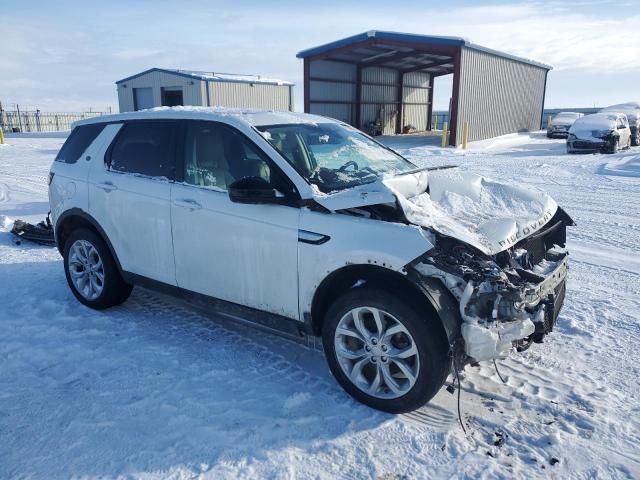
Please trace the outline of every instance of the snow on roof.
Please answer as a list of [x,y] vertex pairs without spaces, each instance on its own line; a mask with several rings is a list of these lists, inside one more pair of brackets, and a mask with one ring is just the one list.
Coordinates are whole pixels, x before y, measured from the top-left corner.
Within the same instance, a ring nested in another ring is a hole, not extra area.
[[575,130],[615,128],[617,117],[618,116],[614,113],[603,112],[584,116],[578,119],[574,123],[572,129]]
[[293,124],[340,123],[336,120],[311,114],[294,112],[259,109],[233,108],[221,107],[177,106],[175,107],[159,107],[146,110],[94,117],[76,122],[73,126],[95,123],[117,122],[126,120],[141,119],[165,119],[169,118],[184,119],[215,120],[232,119],[255,126],[286,124]]
[[264,77],[260,75],[226,73],[208,72],[191,70],[159,68],[155,67],[117,81],[114,83],[119,84],[128,81],[143,75],[157,71],[185,77],[208,81],[247,83],[253,83],[294,86],[294,83],[274,78]]

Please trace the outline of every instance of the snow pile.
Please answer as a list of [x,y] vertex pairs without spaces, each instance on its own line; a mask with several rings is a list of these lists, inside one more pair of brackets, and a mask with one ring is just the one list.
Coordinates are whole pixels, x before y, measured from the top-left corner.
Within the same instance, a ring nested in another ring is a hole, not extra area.
[[640,155],[635,155],[631,156],[625,156],[621,158],[615,158],[603,165],[600,169],[599,173],[603,175],[608,175],[626,177],[640,177]]
[[399,189],[396,192],[407,217],[414,224],[432,228],[445,235],[451,236],[470,244],[488,254],[495,254],[511,246],[524,237],[538,230],[548,222],[555,213],[557,206],[553,199],[540,190],[511,185],[502,184],[468,172],[450,169],[429,172],[428,190],[415,196],[403,195]]

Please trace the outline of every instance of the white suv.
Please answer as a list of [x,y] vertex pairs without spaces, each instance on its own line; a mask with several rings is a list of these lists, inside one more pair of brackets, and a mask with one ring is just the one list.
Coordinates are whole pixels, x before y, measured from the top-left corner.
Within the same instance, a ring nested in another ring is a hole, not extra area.
[[124,302],[135,284],[173,293],[217,313],[299,337],[321,336],[328,364],[339,383],[355,398],[373,407],[393,413],[416,409],[434,396],[449,375],[470,362],[498,358],[514,347],[523,350],[552,330],[564,299],[567,254],[564,250],[566,227],[573,222],[551,198],[539,191],[505,185],[452,168],[422,169],[347,124],[323,117],[283,112],[187,108],[177,107],[94,118],[77,123],[51,167],[49,195],[57,245],[62,254],[68,284],[80,303],[99,310]]

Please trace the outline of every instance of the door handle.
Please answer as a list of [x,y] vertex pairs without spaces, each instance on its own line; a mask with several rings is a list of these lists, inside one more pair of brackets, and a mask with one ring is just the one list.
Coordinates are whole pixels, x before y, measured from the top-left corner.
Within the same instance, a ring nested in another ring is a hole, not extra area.
[[177,206],[191,210],[197,210],[202,208],[202,206],[196,201],[192,199],[176,199],[173,203]]
[[97,186],[107,192],[110,192],[118,189],[118,187],[111,182],[109,181],[104,181],[106,182],[98,183]]

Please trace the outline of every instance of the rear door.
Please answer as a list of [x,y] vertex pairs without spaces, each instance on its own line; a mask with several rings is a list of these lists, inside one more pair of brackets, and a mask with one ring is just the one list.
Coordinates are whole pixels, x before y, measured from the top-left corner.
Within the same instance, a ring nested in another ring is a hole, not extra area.
[[177,283],[179,287],[227,301],[296,319],[298,319],[298,238],[299,206],[284,204],[242,204],[231,202],[227,189],[232,182],[247,176],[261,176],[286,196],[290,194],[290,186],[285,176],[256,145],[234,128],[217,122],[187,121],[185,126],[184,145],[179,155],[178,179],[172,186],[172,224]]
[[94,162],[89,175],[89,211],[102,227],[113,245],[122,267],[126,271],[172,285],[176,285],[170,218],[170,182],[174,176],[177,126],[175,121],[156,120],[152,121],[133,121],[125,122],[105,154],[104,162]]

